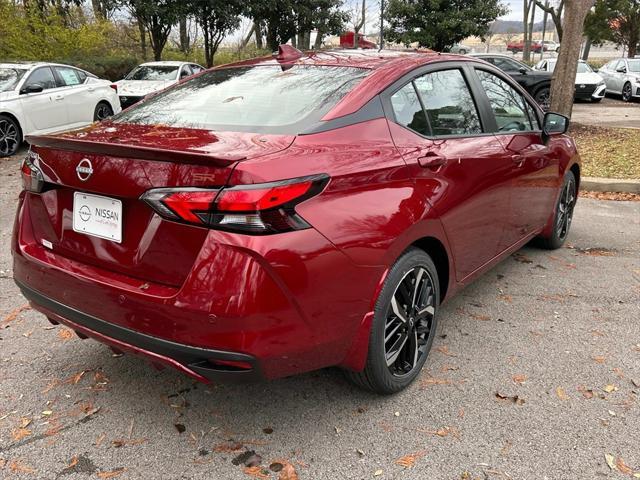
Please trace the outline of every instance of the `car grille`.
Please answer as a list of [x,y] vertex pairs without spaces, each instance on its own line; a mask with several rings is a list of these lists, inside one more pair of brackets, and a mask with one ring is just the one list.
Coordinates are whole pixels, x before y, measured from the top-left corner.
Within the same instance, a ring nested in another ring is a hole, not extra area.
[[594,94],[592,93],[596,91],[597,85],[593,84],[587,84],[589,85],[581,84],[577,84],[576,86],[576,90],[575,90],[577,94]]

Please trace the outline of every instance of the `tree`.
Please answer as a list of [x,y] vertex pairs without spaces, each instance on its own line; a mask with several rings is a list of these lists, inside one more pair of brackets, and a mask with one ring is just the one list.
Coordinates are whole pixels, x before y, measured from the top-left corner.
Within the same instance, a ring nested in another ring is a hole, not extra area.
[[586,38],[585,45],[583,52],[582,59],[586,61],[589,56],[591,45],[601,45],[606,41],[613,41],[613,34],[611,24],[615,16],[613,5],[618,0],[597,0],[594,8],[587,15],[584,26],[584,34]]
[[267,45],[272,51],[276,51],[279,45],[286,43],[296,35],[296,17],[293,6],[293,0],[250,0],[245,3],[245,9],[244,14],[253,20],[259,28],[255,32],[262,31],[265,26],[266,41]]
[[358,39],[360,30],[364,27],[366,19],[366,0],[362,0],[361,8],[357,5],[352,9],[351,16],[353,27],[354,34],[353,39],[353,48],[357,48],[359,45],[359,41]]
[[128,0],[127,5],[133,16],[145,29],[148,34],[154,55],[156,61],[161,60],[162,53],[172,29],[184,12],[184,3],[179,0],[161,0],[157,1],[149,0]]
[[528,61],[530,60],[531,32],[533,22],[529,23],[530,14],[535,13],[532,8],[535,5],[533,0],[523,0],[523,30],[524,34],[523,43],[523,60]]
[[244,3],[240,0],[190,0],[186,5],[189,12],[195,19],[202,31],[205,54],[206,67],[212,67],[215,54],[225,36],[239,27],[241,20],[241,15],[244,9]]
[[443,51],[465,38],[472,35],[479,36],[485,35],[489,29],[489,25],[497,18],[507,13],[508,9],[498,0],[455,0],[447,2],[440,0],[390,0],[384,14],[384,19],[388,26],[385,30],[385,38],[407,45],[416,42],[422,47],[428,47],[438,51]]
[[551,89],[550,109],[563,115],[571,116],[574,97],[575,81],[580,50],[584,28],[584,22],[588,12],[595,5],[595,0],[567,0],[564,9],[564,26],[563,43],[555,66]]
[[541,0],[535,0],[536,5],[544,11],[551,16],[553,22],[557,32],[559,41],[561,44],[563,37],[563,26],[562,19],[564,7],[565,0],[560,0],[556,6],[550,5],[546,2],[543,3]]
[[626,47],[630,58],[634,57],[637,52],[638,45],[640,41],[640,0],[618,0],[615,5],[616,18],[611,23],[613,40],[618,44]]

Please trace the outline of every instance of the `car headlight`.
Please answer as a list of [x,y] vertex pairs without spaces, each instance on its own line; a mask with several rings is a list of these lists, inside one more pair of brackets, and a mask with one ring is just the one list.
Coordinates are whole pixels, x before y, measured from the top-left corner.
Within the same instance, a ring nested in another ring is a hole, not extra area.
[[603,86],[605,85],[605,81],[603,80],[601,80],[597,85],[597,87]]

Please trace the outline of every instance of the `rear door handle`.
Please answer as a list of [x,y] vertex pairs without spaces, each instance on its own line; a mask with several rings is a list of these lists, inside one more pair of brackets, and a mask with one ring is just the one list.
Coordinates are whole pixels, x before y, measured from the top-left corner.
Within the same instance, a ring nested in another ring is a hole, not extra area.
[[519,154],[515,154],[511,156],[512,161],[520,167],[524,163],[525,159],[524,155]]
[[428,154],[417,159],[419,165],[424,168],[435,169],[439,168],[447,163],[446,157],[435,154]]
[[63,100],[64,99],[64,95],[59,94],[54,96],[54,100],[59,101]]

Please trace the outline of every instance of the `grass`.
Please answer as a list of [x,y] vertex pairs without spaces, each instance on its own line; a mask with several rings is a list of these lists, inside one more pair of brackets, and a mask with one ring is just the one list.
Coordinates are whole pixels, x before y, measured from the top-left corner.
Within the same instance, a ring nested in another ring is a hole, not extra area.
[[609,128],[572,124],[569,134],[575,139],[583,163],[582,168],[582,176],[627,179],[640,179],[640,129]]

